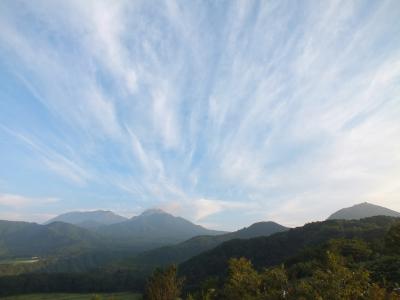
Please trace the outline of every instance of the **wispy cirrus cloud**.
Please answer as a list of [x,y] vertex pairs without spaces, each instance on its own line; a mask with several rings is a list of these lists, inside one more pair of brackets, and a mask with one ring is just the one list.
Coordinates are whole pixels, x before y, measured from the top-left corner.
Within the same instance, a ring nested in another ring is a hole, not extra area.
[[90,179],[93,177],[88,170],[81,166],[79,164],[56,151],[51,149],[48,147],[35,141],[30,137],[18,132],[16,132],[0,124],[0,128],[23,143],[35,152],[37,156],[44,164],[49,170],[63,177],[81,185],[86,183]]
[[[321,219],[342,206],[367,200],[399,210],[399,186],[396,180],[400,173],[400,121],[399,89],[400,71],[399,4],[391,0],[377,3],[340,1],[294,3],[287,1],[277,3],[236,1],[215,3],[160,1],[155,3],[120,1],[70,1],[56,4],[46,0],[37,3],[5,1],[0,11],[0,62],[4,68],[0,75],[12,79],[1,86],[15,86],[3,89],[0,122],[14,133],[3,136],[9,141],[19,140],[17,150],[30,149],[51,172],[76,184],[75,193],[85,207],[94,205],[88,196],[98,193],[123,204],[144,207],[162,206],[204,223],[232,222],[226,215],[242,210],[243,224],[270,217],[292,226],[314,218]],[[1,173],[1,177],[14,182],[20,180]],[[8,150],[0,150],[3,157],[13,157]],[[29,107],[30,115],[26,116],[20,107]]]

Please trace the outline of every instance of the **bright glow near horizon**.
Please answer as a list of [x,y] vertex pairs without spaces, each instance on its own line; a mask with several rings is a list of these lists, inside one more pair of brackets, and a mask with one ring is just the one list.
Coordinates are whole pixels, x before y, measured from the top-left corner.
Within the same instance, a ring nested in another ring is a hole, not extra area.
[[314,220],[322,220],[337,209],[366,201],[400,211],[400,1],[30,1],[0,1],[0,219],[43,221],[57,214],[71,210],[109,209],[126,216],[137,214],[147,208],[158,207],[206,226],[221,229],[236,229],[260,220],[272,220],[291,226]]

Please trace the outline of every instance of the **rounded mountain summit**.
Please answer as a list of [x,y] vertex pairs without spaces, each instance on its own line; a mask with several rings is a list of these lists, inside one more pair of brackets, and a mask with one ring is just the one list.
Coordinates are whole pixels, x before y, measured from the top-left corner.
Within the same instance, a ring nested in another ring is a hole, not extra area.
[[331,215],[326,219],[330,220],[339,219],[348,220],[359,219],[376,216],[383,216],[400,217],[400,213],[390,209],[380,206],[365,202],[364,203],[358,204],[351,207],[341,209]]

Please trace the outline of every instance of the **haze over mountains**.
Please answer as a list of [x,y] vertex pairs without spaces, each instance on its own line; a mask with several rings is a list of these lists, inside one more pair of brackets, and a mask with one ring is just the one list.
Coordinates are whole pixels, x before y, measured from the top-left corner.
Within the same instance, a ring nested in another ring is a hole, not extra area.
[[94,211],[82,211],[70,212],[62,214],[46,222],[47,224],[58,221],[72,224],[77,225],[81,227],[88,228],[97,228],[103,225],[109,225],[122,222],[128,220],[128,219],[122,216],[116,214],[110,211],[98,210]]

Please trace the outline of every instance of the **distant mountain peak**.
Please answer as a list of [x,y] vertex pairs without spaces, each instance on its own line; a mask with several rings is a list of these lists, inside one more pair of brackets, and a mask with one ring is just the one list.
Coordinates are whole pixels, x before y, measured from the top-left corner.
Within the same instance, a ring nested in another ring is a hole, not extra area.
[[374,216],[378,216],[380,215],[385,216],[400,217],[400,213],[378,205],[373,204],[366,202],[356,204],[350,207],[344,208],[339,210],[328,217],[328,220],[337,219],[343,219],[347,220],[356,219],[360,219]]
[[65,213],[58,216],[46,222],[47,224],[58,221],[61,222],[68,223],[80,226],[86,228],[87,223],[91,225],[88,227],[94,227],[104,225],[108,225],[118,223],[128,219],[119,215],[118,215],[111,211],[107,210],[95,210],[91,211],[74,211]]
[[199,235],[216,235],[222,232],[207,229],[199,225],[197,225],[181,217],[174,216],[158,208],[154,208],[146,210],[141,214],[130,219],[128,221],[102,228],[102,232],[111,236],[116,236],[144,241],[148,243],[161,245],[177,243]]
[[148,209],[143,212],[142,213],[140,216],[147,216],[161,214],[168,214],[165,211],[159,208],[151,208],[153,209]]

